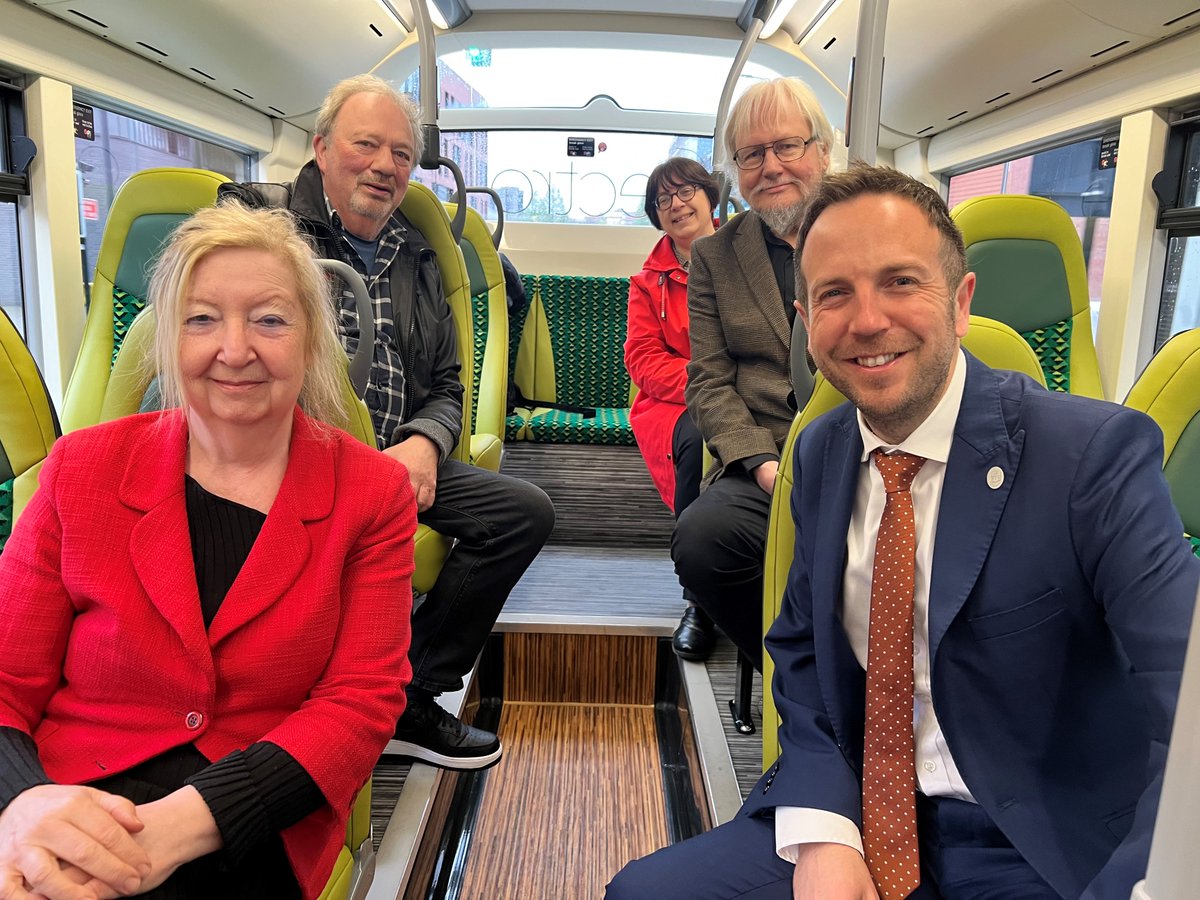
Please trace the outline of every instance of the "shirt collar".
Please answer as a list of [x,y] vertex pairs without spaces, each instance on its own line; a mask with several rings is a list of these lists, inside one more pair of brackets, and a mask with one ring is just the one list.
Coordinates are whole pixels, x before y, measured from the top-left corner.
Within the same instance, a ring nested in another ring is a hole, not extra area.
[[966,372],[966,361],[961,347],[957,352],[951,380],[944,394],[928,417],[900,445],[890,445],[873,433],[865,421],[861,411],[855,412],[863,444],[861,460],[865,462],[874,450],[882,447],[886,453],[898,450],[946,464],[948,460],[965,386]]

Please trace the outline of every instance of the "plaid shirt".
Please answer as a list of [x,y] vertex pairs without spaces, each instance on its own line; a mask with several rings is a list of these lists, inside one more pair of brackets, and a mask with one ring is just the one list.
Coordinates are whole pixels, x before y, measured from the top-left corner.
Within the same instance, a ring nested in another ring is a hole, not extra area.
[[[392,263],[406,239],[407,230],[395,218],[389,219],[379,236],[374,267],[378,274],[372,276],[356,250],[344,236],[340,219],[335,211],[330,207],[330,219],[341,238],[337,243],[339,258],[354,268],[363,278],[372,301],[375,323],[375,348],[365,399],[380,448],[390,446],[396,428],[404,423],[406,415],[405,367],[392,304],[389,272]],[[348,355],[353,355],[359,344],[359,324],[354,294],[344,285],[339,300],[339,334]],[[406,336],[406,343],[412,343],[412,333]]]

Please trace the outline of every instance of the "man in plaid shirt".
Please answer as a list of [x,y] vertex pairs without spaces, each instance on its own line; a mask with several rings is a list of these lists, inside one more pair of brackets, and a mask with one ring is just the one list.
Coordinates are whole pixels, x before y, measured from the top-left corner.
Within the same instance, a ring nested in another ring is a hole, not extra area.
[[[375,309],[375,349],[366,398],[380,448],[407,467],[418,505],[419,521],[457,542],[429,596],[413,612],[410,656],[413,672],[406,708],[387,751],[451,769],[475,769],[492,765],[502,755],[498,736],[461,722],[436,703],[438,693],[460,689],[511,590],[539,551],[553,528],[554,510],[549,498],[537,486],[449,458],[462,429],[462,389],[453,319],[443,294],[434,250],[398,210],[420,151],[419,111],[413,101],[376,76],[348,78],[333,88],[318,113],[314,140],[315,160],[306,164],[291,187],[239,185],[222,192],[252,204],[287,204],[324,257],[348,262],[364,278]],[[353,296],[346,292],[340,300],[340,331],[348,354],[357,348],[359,331]]]

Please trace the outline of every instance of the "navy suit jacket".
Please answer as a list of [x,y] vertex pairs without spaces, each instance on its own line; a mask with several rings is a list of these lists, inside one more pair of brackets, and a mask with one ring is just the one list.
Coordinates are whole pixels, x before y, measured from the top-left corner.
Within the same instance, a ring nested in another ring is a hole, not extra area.
[[[990,369],[968,354],[965,389],[949,458],[936,529],[929,613],[932,698],[950,751],[972,794],[1030,864],[1064,897],[1128,899],[1134,882],[1144,874],[1200,569],[1187,547],[1161,471],[1162,436],[1150,418],[1115,404],[1048,392],[1024,375]],[[780,759],[752,791],[742,814],[769,814],[779,806],[820,807],[861,823],[861,774],[866,682],[840,621],[847,538],[863,445],[852,406],[847,403],[811,424],[797,441],[792,504],[797,543],[782,610],[765,642],[777,668],[773,687],[782,722]],[[991,488],[987,473],[998,466],[1004,483]]]

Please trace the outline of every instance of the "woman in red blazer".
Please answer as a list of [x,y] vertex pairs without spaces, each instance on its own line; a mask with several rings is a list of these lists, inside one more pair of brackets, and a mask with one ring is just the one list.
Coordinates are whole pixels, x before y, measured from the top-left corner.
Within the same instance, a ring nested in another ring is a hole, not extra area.
[[[695,160],[674,156],[655,168],[648,179],[644,209],[652,225],[665,232],[648,257],[641,271],[630,278],[627,337],[624,347],[625,364],[639,392],[630,411],[631,428],[660,496],[677,517],[698,494],[702,470],[703,444],[695,424],[686,413],[684,394],[690,350],[688,335],[687,274],[693,240],[714,233],[713,211],[720,197],[716,180]],[[684,659],[706,659],[713,645],[712,622],[691,599],[672,641],[675,652]]]
[[158,366],[167,410],[111,422],[62,437],[47,460],[38,489],[0,560],[0,896],[87,899],[137,893],[165,897],[317,897],[333,867],[353,801],[393,732],[411,672],[407,658],[415,504],[404,467],[317,419],[345,420],[339,393],[345,365],[324,277],[285,213],[226,206],[202,211],[179,228],[157,267],[150,293],[158,312]]

